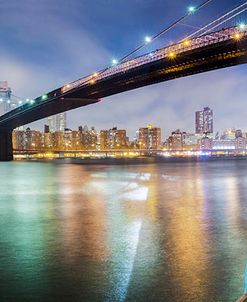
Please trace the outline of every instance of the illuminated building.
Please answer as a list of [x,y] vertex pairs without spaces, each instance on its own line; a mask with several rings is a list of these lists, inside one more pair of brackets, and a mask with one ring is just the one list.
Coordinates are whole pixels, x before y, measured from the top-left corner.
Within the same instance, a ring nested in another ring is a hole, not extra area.
[[100,139],[100,149],[103,150],[107,149],[108,147],[108,130],[101,130],[100,133],[99,137]]
[[238,138],[243,136],[242,132],[243,131],[239,129],[235,131],[235,138]]
[[235,139],[214,139],[212,143],[212,149],[219,150],[234,150],[235,148]]
[[142,149],[160,149],[161,147],[161,128],[155,127],[149,124],[147,127],[143,128],[139,128],[139,134],[138,132],[139,138],[138,137],[139,148]]
[[172,132],[170,137],[168,139],[168,146],[170,150],[183,150],[184,143],[184,139],[186,134],[185,132],[181,132],[178,128],[176,131]]
[[50,131],[51,132],[60,131],[64,131],[66,127],[66,112],[62,112],[64,113],[59,113],[59,114],[48,117],[48,123]]
[[128,144],[128,139],[126,135],[126,130],[121,129],[117,129],[117,127],[113,127],[112,129],[106,130],[101,130],[100,133],[99,137],[100,143],[100,148],[101,150],[110,149],[121,149],[127,148]]
[[6,81],[0,81],[0,115],[2,115],[6,113],[12,109],[14,109],[10,106],[14,104],[11,104],[11,90],[9,86],[8,88],[8,82]]
[[231,140],[235,139],[236,135],[236,130],[235,128],[231,128],[229,129],[225,129],[227,130],[223,131],[223,135],[220,137],[223,139],[233,139]]
[[203,111],[197,111],[195,114],[195,130],[197,134],[209,133],[213,133],[213,110],[208,107],[204,107]]
[[78,131],[73,130],[71,133],[71,146],[72,150],[78,150],[82,149],[81,139],[80,132]]
[[193,133],[187,133],[183,132],[183,150],[193,150],[197,149],[198,143],[198,137]]
[[80,125],[79,130],[80,140],[82,148],[83,149],[89,150],[93,150],[96,149],[97,145],[97,139],[98,141],[97,133],[94,127],[91,127],[90,131],[87,126],[81,127]]
[[200,142],[200,149],[203,150],[211,150],[213,147],[213,140],[210,138],[206,136],[202,138]]
[[48,149],[53,149],[54,145],[54,139],[55,141],[54,133],[48,132],[44,132],[43,137],[43,144],[45,149],[50,150]]
[[14,130],[12,134],[13,149],[18,150],[25,150],[26,148],[26,133],[25,131],[15,130]]
[[64,131],[58,131],[54,132],[54,149],[57,150],[62,150],[66,149],[64,143]]
[[114,127],[108,131],[108,144],[111,149],[113,149],[126,148],[127,144],[126,130],[121,130],[116,128],[118,127]]
[[245,138],[241,136],[240,136],[236,138],[235,141],[235,149],[246,149],[246,138]]
[[31,150],[37,150],[42,148],[43,147],[42,140],[42,133],[40,131],[32,130],[29,128],[27,128],[26,131],[26,148],[24,149]]

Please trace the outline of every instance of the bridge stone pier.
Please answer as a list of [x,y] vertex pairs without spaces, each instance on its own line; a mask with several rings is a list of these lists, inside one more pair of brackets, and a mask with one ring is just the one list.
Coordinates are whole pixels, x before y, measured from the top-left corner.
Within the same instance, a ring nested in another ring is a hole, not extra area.
[[9,161],[13,160],[13,155],[12,138],[12,129],[1,129],[0,127],[0,161]]

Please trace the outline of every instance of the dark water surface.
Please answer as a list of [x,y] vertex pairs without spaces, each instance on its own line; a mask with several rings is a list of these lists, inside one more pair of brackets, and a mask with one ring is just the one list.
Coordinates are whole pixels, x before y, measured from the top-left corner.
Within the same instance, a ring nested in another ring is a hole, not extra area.
[[234,301],[243,293],[247,248],[247,160],[213,162],[155,164],[123,166],[62,164],[22,162],[0,163],[0,302],[45,301],[181,301]]

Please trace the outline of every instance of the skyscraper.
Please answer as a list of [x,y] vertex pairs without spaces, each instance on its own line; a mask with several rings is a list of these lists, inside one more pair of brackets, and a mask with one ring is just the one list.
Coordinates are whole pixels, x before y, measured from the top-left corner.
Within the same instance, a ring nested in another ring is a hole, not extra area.
[[0,115],[2,115],[6,113],[12,109],[11,106],[11,90],[9,86],[8,88],[8,82],[6,81],[0,81]]
[[204,107],[203,111],[197,111],[195,114],[195,130],[197,134],[209,133],[213,133],[213,110],[208,107]]
[[62,112],[64,113],[59,113],[59,114],[48,117],[48,123],[50,131],[51,132],[60,131],[64,131],[66,127],[66,112]]

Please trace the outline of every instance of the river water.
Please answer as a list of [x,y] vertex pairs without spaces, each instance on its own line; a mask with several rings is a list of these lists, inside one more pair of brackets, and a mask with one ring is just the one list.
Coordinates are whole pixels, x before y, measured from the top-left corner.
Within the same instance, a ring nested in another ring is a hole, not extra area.
[[0,163],[0,302],[59,301],[194,301],[200,302],[235,301],[243,292],[247,250],[247,161],[243,160],[195,163],[172,163],[137,165],[102,165],[64,164],[29,162]]

